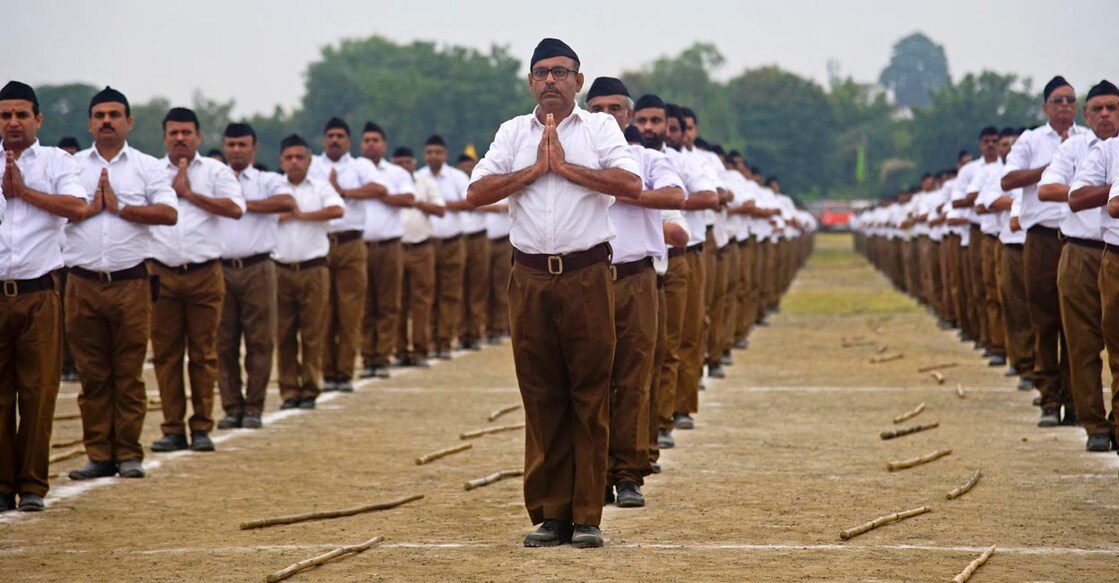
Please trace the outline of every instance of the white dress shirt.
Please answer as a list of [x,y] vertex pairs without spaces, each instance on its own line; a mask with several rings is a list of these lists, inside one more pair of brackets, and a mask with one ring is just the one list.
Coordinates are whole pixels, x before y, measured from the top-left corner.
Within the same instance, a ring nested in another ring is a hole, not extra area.
[[[367,200],[365,223],[363,233],[363,239],[367,241],[383,241],[402,237],[404,233],[402,213],[404,209],[386,203],[380,200]],[[415,190],[411,174],[405,169],[382,158],[380,162],[375,165],[380,175],[379,181],[384,183],[389,195],[414,194]]]
[[[648,209],[622,202],[618,202],[609,208],[609,214],[618,236],[612,241],[613,255],[612,262],[616,264],[627,263],[650,257],[658,258],[666,255],[662,219],[660,211],[656,209]],[[644,190],[655,190],[663,188],[676,187],[683,188],[682,181],[664,154],[638,145],[630,145],[630,150],[634,157],[641,165]]]
[[[752,224],[751,228],[752,232],[760,242],[770,239],[774,232],[774,226],[775,222],[773,217],[758,217]],[[755,181],[757,198],[757,207],[764,209],[772,209],[777,208],[777,202],[776,195],[769,187],[758,185]]]
[[[729,189],[734,193],[734,197],[729,206],[736,209],[756,199],[756,184],[746,178],[736,170],[729,170],[725,178]],[[751,229],[752,221],[750,216],[735,214],[731,223],[733,229],[734,237],[740,242],[746,242],[751,235]]]
[[[291,264],[298,263],[325,256],[329,253],[328,221],[295,219],[279,222],[273,259],[278,262]],[[295,200],[297,207],[303,212],[314,212],[329,207],[345,208],[345,202],[329,182],[307,178],[298,185],[293,185],[286,179],[282,188],[290,192]]]
[[[1112,138],[1105,141],[1098,142],[1092,147],[1077,171],[1070,187],[1070,191],[1079,189],[1085,186],[1098,186],[1110,184],[1114,185],[1116,178],[1119,174],[1119,140]],[[1100,221],[1102,239],[1109,245],[1119,245],[1119,219],[1112,218],[1108,212],[1106,205],[1098,209],[1091,209],[1098,213]],[[1109,198],[1114,198],[1117,190],[1113,187],[1109,194]]]
[[[313,156],[312,161],[307,177],[329,185],[331,170],[335,170],[337,182],[341,188],[349,190],[359,188],[373,182],[384,184],[379,172],[372,162],[364,158],[355,158],[347,151],[336,161],[331,160],[325,153]],[[345,211],[343,217],[331,221],[328,228],[330,233],[349,231],[364,231],[366,215],[369,199],[345,199]]]
[[[663,232],[663,225],[673,224],[679,226],[684,229],[685,233],[690,235],[688,232],[687,222],[681,210],[673,209],[665,209],[660,211],[662,226],[662,234]],[[657,274],[662,276],[667,273],[669,265],[669,259],[667,253],[661,257],[654,258],[653,263],[654,269]]]
[[[401,210],[401,216],[403,224],[403,234],[402,239],[403,243],[412,244],[423,242],[430,238],[433,230],[431,216],[416,208],[406,208]],[[417,176],[412,191],[417,202],[425,202],[445,207],[445,202],[442,197],[438,186],[430,176]]]
[[[1048,124],[1025,132],[1017,139],[1007,157],[1004,174],[1018,170],[1030,170],[1042,167],[1050,163],[1061,142],[1061,136]],[[1023,187],[1020,220],[1024,231],[1036,225],[1055,229],[1059,229],[1068,209],[1068,204],[1060,202],[1042,202],[1038,197],[1038,184],[1034,184]],[[1073,125],[1068,132],[1069,138],[1090,131],[1081,126]]]
[[[279,213],[264,213],[250,212],[246,211],[240,219],[232,219],[224,216],[219,219],[222,226],[225,249],[222,255],[222,259],[241,259],[264,253],[271,253],[275,246],[275,236],[278,223]],[[272,172],[263,172],[249,165],[237,177],[245,201],[261,201],[278,194],[285,194],[286,181],[282,175]]]
[[[1091,147],[1100,142],[1094,132],[1086,132],[1068,139],[1059,146],[1050,164],[1044,172],[1038,185],[1057,184],[1071,187],[1076,180],[1078,170],[1086,158]],[[1060,228],[1063,234],[1070,237],[1100,241],[1102,237],[1100,211],[1098,207],[1075,212],[1066,209],[1065,217],[1061,223]]]
[[[976,175],[972,182],[972,188],[977,188],[972,192],[979,192],[975,201],[975,206],[982,205],[989,208],[1003,193],[1001,186],[1001,179],[1003,172],[1003,163],[1001,159],[992,164],[985,165]],[[981,232],[985,235],[998,235],[1001,228],[1000,219],[1006,217],[1006,211],[1000,212],[989,212],[982,214],[976,212]]]
[[[153,235],[151,226],[126,220],[110,212],[104,210],[83,221],[69,224],[65,229],[66,239],[64,248],[65,264],[69,267],[80,267],[88,270],[109,273],[133,267],[152,256]],[[84,191],[92,194],[97,190],[102,170],[107,168],[109,182],[120,205],[139,206],[162,204],[178,209],[178,199],[161,161],[126,144],[111,161],[106,161],[94,147],[75,153],[74,158],[78,166]]]
[[[176,267],[217,259],[223,256],[224,250],[223,227],[220,216],[199,208],[184,198],[180,198],[178,206],[178,220],[176,225],[151,227],[154,238],[152,257],[167,266]],[[186,168],[191,191],[201,196],[231,199],[243,212],[246,207],[240,184],[230,168],[219,161],[200,155],[196,152]],[[177,166],[166,156],[161,159],[167,178],[172,183],[179,170]]]
[[[426,166],[417,171],[417,178],[422,176],[431,180],[436,184],[445,203],[459,202],[465,198],[469,184],[469,180],[465,173],[457,169],[444,164],[438,174],[431,171],[430,167]],[[439,239],[445,239],[460,235],[465,232],[462,224],[465,213],[454,211],[447,211],[443,217],[430,217],[433,229],[432,236]]]
[[485,218],[486,224],[487,238],[491,240],[506,238],[509,236],[511,229],[511,218],[508,211],[503,212],[493,212],[487,213]]
[[[615,232],[609,217],[608,209],[614,202],[614,197],[570,182],[553,172],[549,172],[508,198],[512,223],[510,238],[514,247],[526,253],[539,254],[564,254],[586,250],[613,239]],[[576,106],[571,114],[557,124],[556,131],[564,149],[567,163],[597,170],[620,168],[640,177],[640,167],[631,153],[615,118],[605,113],[590,113]],[[475,182],[487,176],[508,174],[531,166],[536,163],[538,148],[544,129],[535,112],[502,123],[487,153],[474,169],[471,181]]]
[[[7,200],[5,216],[0,225],[0,280],[18,280],[38,278],[63,266],[64,218],[47,212],[21,199]],[[70,154],[58,148],[42,146],[37,141],[22,152],[16,163],[28,188],[46,194],[78,197],[88,202],[94,197],[81,186],[77,164]],[[5,166],[0,163],[0,180],[5,175]],[[0,144],[0,156],[7,157]]]
[[[684,186],[688,196],[703,191],[716,191],[717,185],[713,177],[703,168],[695,157],[685,155],[681,152],[665,146],[662,150],[673,164],[679,176],[684,182]],[[682,211],[688,225],[689,236],[688,247],[703,243],[706,239],[706,219],[704,210]]]

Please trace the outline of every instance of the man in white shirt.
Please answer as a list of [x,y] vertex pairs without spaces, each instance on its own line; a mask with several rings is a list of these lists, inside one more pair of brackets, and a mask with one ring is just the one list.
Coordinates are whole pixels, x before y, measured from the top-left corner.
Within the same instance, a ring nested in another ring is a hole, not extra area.
[[331,244],[328,238],[329,221],[343,217],[345,210],[343,198],[332,184],[308,177],[313,158],[308,144],[298,135],[290,135],[281,142],[280,164],[287,181],[280,189],[291,193],[295,203],[294,210],[280,214],[273,255],[277,268],[277,353],[281,409],[313,409],[321,390],[323,347],[328,326],[329,294],[330,285],[327,265]]
[[[1035,388],[1032,375],[1035,361],[1035,338],[1029,317],[1024,276],[1024,247],[1026,232],[1020,228],[1019,220],[1021,192],[1019,187],[1003,194],[987,206],[999,213],[999,240],[1002,245],[999,274],[999,297],[1005,316],[1007,335],[1007,355],[1010,366],[1008,373],[1012,372],[1019,377],[1018,390],[1031,390]],[[1004,162],[1019,134],[1015,128],[1008,128],[1000,133],[999,153]],[[999,190],[1003,191],[999,177]]]
[[[489,286],[486,321],[486,343],[493,345],[500,344],[509,334],[508,289],[511,273],[513,248],[509,240],[511,223],[508,204],[496,204],[476,208],[475,211],[485,213],[486,234],[489,248]],[[470,177],[477,162],[467,154],[462,154],[456,166]]]
[[[491,259],[486,219],[487,213],[474,210],[469,206],[459,209],[453,203],[449,206],[457,215],[462,230],[465,252],[465,258],[463,272],[463,292],[460,324],[458,328],[460,345],[463,349],[479,350],[486,331],[489,291],[491,283],[490,274]],[[469,182],[469,175],[456,167],[452,167],[457,171]],[[441,144],[445,151],[447,145]]]
[[367,298],[368,277],[366,248],[363,239],[368,201],[385,197],[389,192],[381,182],[377,168],[366,158],[354,158],[349,151],[352,143],[350,129],[345,121],[335,117],[326,122],[322,139],[323,153],[313,157],[307,177],[330,184],[345,202],[344,215],[331,221],[329,228],[330,252],[327,258],[330,284],[328,320],[323,361],[323,391],[352,392],[355,360],[361,341],[361,330]]
[[737,219],[737,238],[739,261],[734,313],[733,332],[734,348],[744,349],[748,347],[748,338],[756,316],[756,283],[754,279],[757,244],[752,231],[757,210],[756,184],[749,178],[749,170],[741,154],[733,150],[727,156],[728,179],[735,196],[727,212]]
[[402,213],[414,203],[413,179],[409,172],[385,159],[384,155],[388,145],[383,128],[372,122],[367,122],[362,133],[362,156],[374,164],[388,192],[386,196],[370,200],[367,207],[363,238],[366,242],[368,281],[363,323],[361,351],[363,366],[359,376],[363,378],[388,378],[388,367],[401,318],[401,289],[404,266],[404,253],[401,246],[401,238],[404,233]]
[[[429,176],[418,176],[414,182],[414,206],[401,212],[404,228],[403,241],[403,274],[400,294],[402,310],[398,328],[396,347],[398,362],[404,366],[428,367],[431,333],[431,316],[434,302],[435,286],[435,253],[431,238],[432,230],[430,216],[442,217],[445,212],[444,203],[437,184]],[[393,163],[411,174],[416,169],[416,160],[411,149],[402,147],[393,152]]]
[[577,547],[601,547],[604,543],[600,529],[608,459],[609,389],[615,347],[614,314],[609,242],[616,235],[607,212],[615,197],[636,199],[642,192],[640,169],[613,117],[578,109],[574,98],[584,85],[577,54],[561,40],[543,39],[530,59],[529,87],[538,104],[534,112],[503,123],[487,153],[475,168],[467,199],[474,206],[493,204],[508,198],[513,222],[510,237],[516,252],[509,295],[514,359],[526,416],[525,504],[533,523],[542,525],[524,539],[526,547],[554,546],[570,542]]
[[65,298],[68,341],[80,374],[81,390],[78,401],[82,416],[83,442],[89,462],[68,474],[71,479],[78,480],[118,475],[128,478],[142,478],[144,452],[140,439],[148,405],[143,373],[151,329],[152,289],[147,262],[153,251],[152,225],[174,225],[178,219],[178,201],[162,162],[129,146],[126,139],[134,124],[127,97],[108,86],[91,98],[87,124],[95,145],[75,155],[84,191],[93,193],[94,202],[81,220],[73,220],[66,228],[65,259],[70,275]]
[[[152,451],[166,452],[190,448],[195,451],[212,451],[214,447],[208,433],[213,429],[212,410],[217,368],[216,342],[224,295],[224,277],[219,259],[224,251],[221,217],[239,219],[246,208],[241,188],[229,167],[214,159],[200,155],[197,150],[203,139],[196,113],[186,108],[172,108],[163,119],[163,134],[167,155],[161,161],[179,199],[178,220],[175,225],[151,227],[154,238],[152,249],[154,274],[158,279],[158,298],[153,305],[151,340],[164,420],[161,426],[163,436],[152,444]],[[184,375],[184,354],[190,354],[188,366],[193,414],[188,421],[192,440],[187,442],[185,417],[187,408]]]
[[[999,133],[997,127],[989,126],[980,131],[979,146],[982,163],[975,169],[968,184],[964,186],[964,197],[961,203],[969,223],[970,254],[971,270],[967,275],[971,285],[970,298],[976,306],[975,313],[979,322],[979,340],[991,367],[1006,365],[1005,352],[1005,328],[1001,319],[1001,311],[996,300],[991,297],[998,294],[994,267],[997,262],[996,249],[998,242],[993,232],[983,231],[983,216],[976,210],[978,195],[990,178],[1001,176],[1003,163],[998,154]],[[988,228],[992,227],[988,218]]]
[[451,346],[461,326],[464,298],[464,271],[466,263],[467,245],[463,236],[464,212],[472,207],[465,197],[470,180],[463,172],[446,164],[447,152],[445,143],[439,135],[428,137],[424,149],[425,167],[418,171],[416,175],[428,178],[437,184],[445,204],[446,212],[442,217],[431,217],[435,242],[436,268],[436,292],[433,313],[433,342],[436,358],[449,359]]
[[611,244],[613,251],[615,326],[616,345],[611,384],[609,464],[605,500],[608,504],[616,500],[618,507],[640,507],[646,504],[640,487],[649,471],[648,428],[650,395],[649,388],[654,362],[658,322],[656,276],[652,261],[667,257],[660,209],[677,209],[683,206],[685,198],[682,181],[665,155],[645,147],[639,130],[630,126],[634,116],[634,103],[623,83],[613,77],[598,77],[587,93],[588,111],[606,113],[612,116],[626,134],[631,153],[641,163],[643,190],[637,200],[618,200],[608,211],[617,235]]
[[0,513],[18,508],[22,511],[41,511],[45,506],[43,499],[49,489],[48,476],[51,431],[61,372],[61,310],[54,272],[63,266],[63,227],[66,221],[83,217],[91,197],[79,183],[77,167],[72,157],[61,149],[39,145],[37,133],[43,121],[36,94],[29,85],[11,80],[0,91],[0,135],[4,165],[0,178],[0,266],[0,336],[5,339],[0,352],[0,444]]
[[[247,210],[241,219],[221,218],[225,248],[222,257],[225,292],[218,341],[218,387],[225,416],[218,423],[218,429],[240,428],[260,429],[267,385],[271,376],[276,324],[276,276],[271,254],[274,248],[279,214],[293,211],[295,202],[283,188],[285,179],[277,173],[260,171],[254,167],[258,146],[254,129],[245,123],[231,123],[226,127],[223,137],[223,153],[239,182]],[[242,340],[245,346],[244,366],[246,378],[242,382],[240,357]]]
[[[1108,201],[1105,207],[1101,209],[1101,225],[1106,246],[1100,268],[1099,282],[1102,304],[1102,324],[1104,341],[1108,356],[1108,364],[1111,375],[1111,411],[1116,411],[1119,406],[1119,186],[1119,139],[1113,138],[1095,146],[1089,155],[1089,159],[1106,163],[1105,182],[1111,184],[1108,194]],[[1119,443],[1119,426],[1113,436]],[[1074,198],[1081,198],[1078,193]],[[1115,116],[1114,110],[1110,115]]]

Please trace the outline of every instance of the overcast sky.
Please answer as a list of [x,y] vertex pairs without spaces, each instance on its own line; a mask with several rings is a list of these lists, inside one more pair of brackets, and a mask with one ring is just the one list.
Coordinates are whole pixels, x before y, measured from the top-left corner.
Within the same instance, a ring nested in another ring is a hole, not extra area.
[[162,94],[179,105],[188,105],[194,89],[218,100],[236,100],[236,113],[270,112],[276,104],[293,109],[303,94],[306,65],[318,59],[321,48],[343,38],[382,35],[401,43],[424,39],[486,50],[492,44],[509,45],[515,55],[527,60],[540,37],[561,37],[579,53],[587,79],[641,67],[661,55],[674,55],[696,41],[713,42],[728,59],[719,76],[726,79],[745,68],[774,64],[826,84],[828,59],[838,60],[842,74],[873,82],[888,61],[893,42],[912,32],[920,30],[945,47],[952,78],[986,69],[1032,77],[1038,90],[1053,74],[1064,74],[1081,93],[1104,76],[1119,82],[1119,63],[1114,56],[1115,38],[1114,0],[1034,0],[906,2],[871,0],[787,0],[776,2],[696,0],[625,2],[569,0],[548,3],[502,0],[384,2],[369,0],[298,1],[294,0],[193,0],[185,3],[144,0],[102,0],[95,2],[56,0],[4,0],[5,31],[0,36],[4,75],[34,84],[76,82],[115,86],[137,103]]

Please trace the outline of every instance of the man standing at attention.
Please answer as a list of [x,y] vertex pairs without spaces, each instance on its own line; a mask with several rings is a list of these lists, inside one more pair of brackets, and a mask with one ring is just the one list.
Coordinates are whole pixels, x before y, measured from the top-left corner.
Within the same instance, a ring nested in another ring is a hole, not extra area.
[[637,199],[643,188],[640,170],[614,118],[579,109],[574,102],[584,83],[577,54],[561,40],[542,39],[531,58],[528,86],[538,104],[533,113],[515,118],[501,125],[486,156],[475,168],[467,199],[475,206],[493,204],[509,198],[514,259],[509,295],[514,361],[526,415],[525,504],[533,523],[542,525],[523,540],[526,547],[554,546],[569,542],[578,547],[600,547],[604,543],[600,529],[607,465],[610,379],[615,346],[614,311],[609,241],[616,235],[607,212],[615,197]]

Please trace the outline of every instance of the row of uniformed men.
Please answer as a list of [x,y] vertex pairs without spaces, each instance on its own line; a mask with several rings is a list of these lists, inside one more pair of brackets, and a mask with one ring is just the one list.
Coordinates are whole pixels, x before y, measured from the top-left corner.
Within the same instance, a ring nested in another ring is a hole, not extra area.
[[[1087,450],[1105,452],[1116,448],[1117,439],[1114,412],[1119,403],[1119,188],[1112,188],[1119,168],[1119,88],[1105,80],[1090,88],[1082,111],[1087,128],[1075,123],[1079,105],[1074,88],[1059,75],[1047,84],[1042,95],[1047,124],[1026,131],[985,129],[979,135],[980,158],[961,152],[956,170],[925,177],[920,187],[857,216],[854,224],[860,248],[899,286],[938,313],[943,328],[960,327],[960,338],[985,349],[993,367],[1009,363],[1008,376],[1020,376],[1019,389],[1039,389],[1040,427],[1082,425],[1087,434]],[[1110,408],[1103,397],[1101,353],[1106,349],[1112,379]]]

